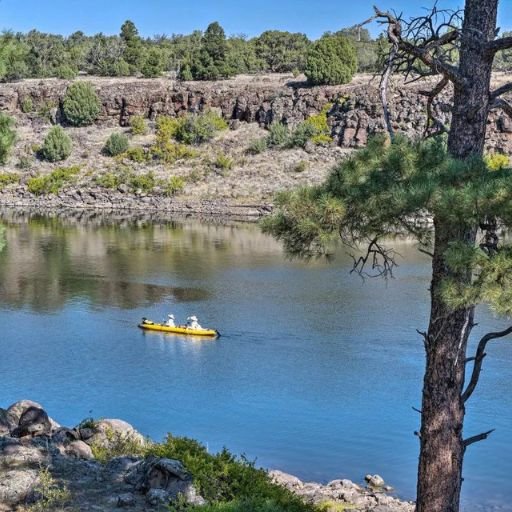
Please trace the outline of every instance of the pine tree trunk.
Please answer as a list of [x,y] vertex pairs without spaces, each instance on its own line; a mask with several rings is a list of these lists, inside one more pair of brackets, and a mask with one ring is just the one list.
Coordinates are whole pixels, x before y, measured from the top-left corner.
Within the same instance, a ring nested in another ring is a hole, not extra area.
[[[475,244],[477,226],[469,227],[450,223],[441,218],[434,218],[435,240],[431,289],[431,315],[426,341],[426,368],[423,389],[420,461],[418,473],[417,512],[458,512],[459,508],[464,453],[463,430],[465,408],[461,397],[464,385],[466,351],[468,338],[473,322],[474,307],[451,311],[444,305],[438,294],[442,280],[449,275],[463,283],[469,282],[471,278],[470,272],[452,275],[444,262],[444,254],[450,243],[460,241]],[[484,42],[494,39],[498,0],[466,0],[459,70],[467,83],[455,87],[453,112],[448,144],[450,153],[456,158],[464,159],[472,155],[483,155],[487,119],[488,115],[492,57],[484,51]]]

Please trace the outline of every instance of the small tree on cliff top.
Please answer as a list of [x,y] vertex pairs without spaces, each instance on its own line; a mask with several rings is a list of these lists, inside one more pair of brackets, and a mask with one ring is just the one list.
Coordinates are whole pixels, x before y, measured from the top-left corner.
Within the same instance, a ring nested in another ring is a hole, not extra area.
[[351,42],[344,35],[339,34],[335,35],[327,35],[316,41],[308,51],[305,73],[310,83],[317,85],[337,85],[350,82],[357,69],[357,58],[356,51]]
[[[388,24],[390,51],[381,86],[385,116],[393,143],[386,137],[377,137],[368,146],[335,168],[325,185],[281,195],[277,201],[278,210],[263,227],[284,242],[287,249],[294,254],[309,255],[323,251],[332,239],[340,237],[347,245],[366,245],[366,253],[355,261],[355,269],[363,274],[388,276],[395,266],[394,252],[381,241],[402,232],[416,238],[421,250],[432,257],[431,310],[428,329],[422,334],[427,356],[421,412],[420,451],[416,512],[457,512],[459,508],[464,453],[469,446],[488,437],[491,431],[464,437],[465,404],[475,391],[488,343],[512,333],[512,328],[486,334],[480,339],[475,356],[466,357],[468,339],[474,326],[475,304],[486,303],[497,313],[512,317],[512,245],[499,236],[500,230],[512,229],[512,169],[490,171],[483,158],[487,120],[490,109],[501,108],[512,116],[512,106],[502,96],[512,90],[512,82],[491,91],[491,68],[497,51],[512,48],[512,37],[497,38],[496,23],[498,0],[466,0],[464,15],[437,11],[407,23],[376,8],[376,17]],[[438,84],[424,93],[428,96],[429,135],[439,135],[427,141],[414,142],[393,136],[386,98],[387,80],[391,71],[399,69],[414,74],[440,75]],[[436,96],[450,83],[454,85],[451,125],[449,129],[431,115]],[[425,215],[433,219],[434,230],[424,228]],[[453,63],[453,54],[459,54],[458,62]],[[470,376],[469,382],[464,382],[467,369]],[[443,137],[444,131],[448,133],[447,143]]]

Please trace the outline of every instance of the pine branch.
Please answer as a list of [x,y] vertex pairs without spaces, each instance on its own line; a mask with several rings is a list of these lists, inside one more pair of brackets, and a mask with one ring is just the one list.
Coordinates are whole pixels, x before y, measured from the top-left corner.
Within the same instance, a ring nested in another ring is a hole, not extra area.
[[507,49],[512,48],[512,36],[510,36],[506,37],[500,38],[490,42],[487,44],[487,48],[491,53],[495,53],[498,51]]
[[512,91],[512,82],[510,82],[506,84],[493,91],[491,91],[490,95],[490,99],[491,103],[493,101],[500,96],[507,93]]
[[485,350],[488,342],[494,339],[502,338],[512,333],[512,325],[508,328],[499,332],[489,333],[482,337],[478,345],[474,361],[473,370],[470,381],[465,391],[463,392],[461,397],[463,402],[466,402],[472,395],[479,381],[483,360],[486,356]]
[[496,98],[489,106],[490,110],[500,108],[510,117],[512,117],[512,106],[509,102],[502,98]]

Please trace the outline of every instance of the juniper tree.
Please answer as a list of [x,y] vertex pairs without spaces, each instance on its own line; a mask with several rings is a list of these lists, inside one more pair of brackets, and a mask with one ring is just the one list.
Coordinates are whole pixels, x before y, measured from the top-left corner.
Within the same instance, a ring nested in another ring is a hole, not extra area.
[[[502,96],[512,90],[512,83],[491,90],[491,69],[496,52],[512,47],[512,37],[497,37],[496,24],[498,0],[466,0],[464,14],[434,12],[407,24],[390,14],[376,10],[376,17],[387,23],[390,49],[381,89],[387,118],[386,83],[390,72],[399,68],[417,76],[425,74],[437,77],[437,85],[427,91],[431,138],[425,141],[412,141],[399,137],[377,137],[367,147],[339,165],[322,186],[299,190],[277,197],[277,212],[264,223],[264,229],[283,241],[290,253],[309,255],[323,251],[335,237],[352,247],[364,245],[365,255],[355,260],[355,270],[374,275],[390,275],[395,263],[393,250],[386,246],[385,240],[400,233],[415,237],[421,250],[432,257],[431,310],[428,328],[422,335],[427,353],[421,412],[420,449],[416,512],[457,512],[459,508],[464,453],[469,446],[488,437],[488,432],[464,438],[463,429],[466,403],[476,389],[488,342],[512,334],[512,327],[500,332],[488,333],[480,339],[475,356],[466,356],[468,339],[475,324],[475,305],[486,302],[497,313],[512,316],[512,247],[499,233],[512,228],[512,173],[511,169],[489,170],[483,156],[487,120],[490,109],[501,108],[512,115],[512,107]],[[447,128],[431,115],[431,106],[437,95],[450,84],[454,87],[451,126]],[[471,376],[465,383],[466,370]],[[425,227],[431,220],[433,228]]]

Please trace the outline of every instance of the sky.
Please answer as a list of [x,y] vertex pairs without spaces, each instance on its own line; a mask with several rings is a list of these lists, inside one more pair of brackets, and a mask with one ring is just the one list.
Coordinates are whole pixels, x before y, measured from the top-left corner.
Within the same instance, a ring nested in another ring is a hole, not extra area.
[[[376,3],[383,10],[392,9],[413,17],[434,4],[434,0],[0,0],[0,29],[25,32],[34,28],[40,31],[68,35],[78,30],[91,34],[99,33],[116,34],[124,20],[129,19],[135,22],[141,35],[149,37],[158,34],[189,33],[196,29],[204,29],[211,21],[219,21],[228,35],[243,34],[252,37],[266,30],[277,29],[305,33],[314,40],[327,31],[333,31],[359,23],[374,14],[372,5]],[[512,0],[500,0],[499,25],[503,30],[512,29]],[[465,0],[439,0],[437,6],[451,8],[462,7]],[[375,36],[380,30],[378,25],[374,24],[369,28]]]

